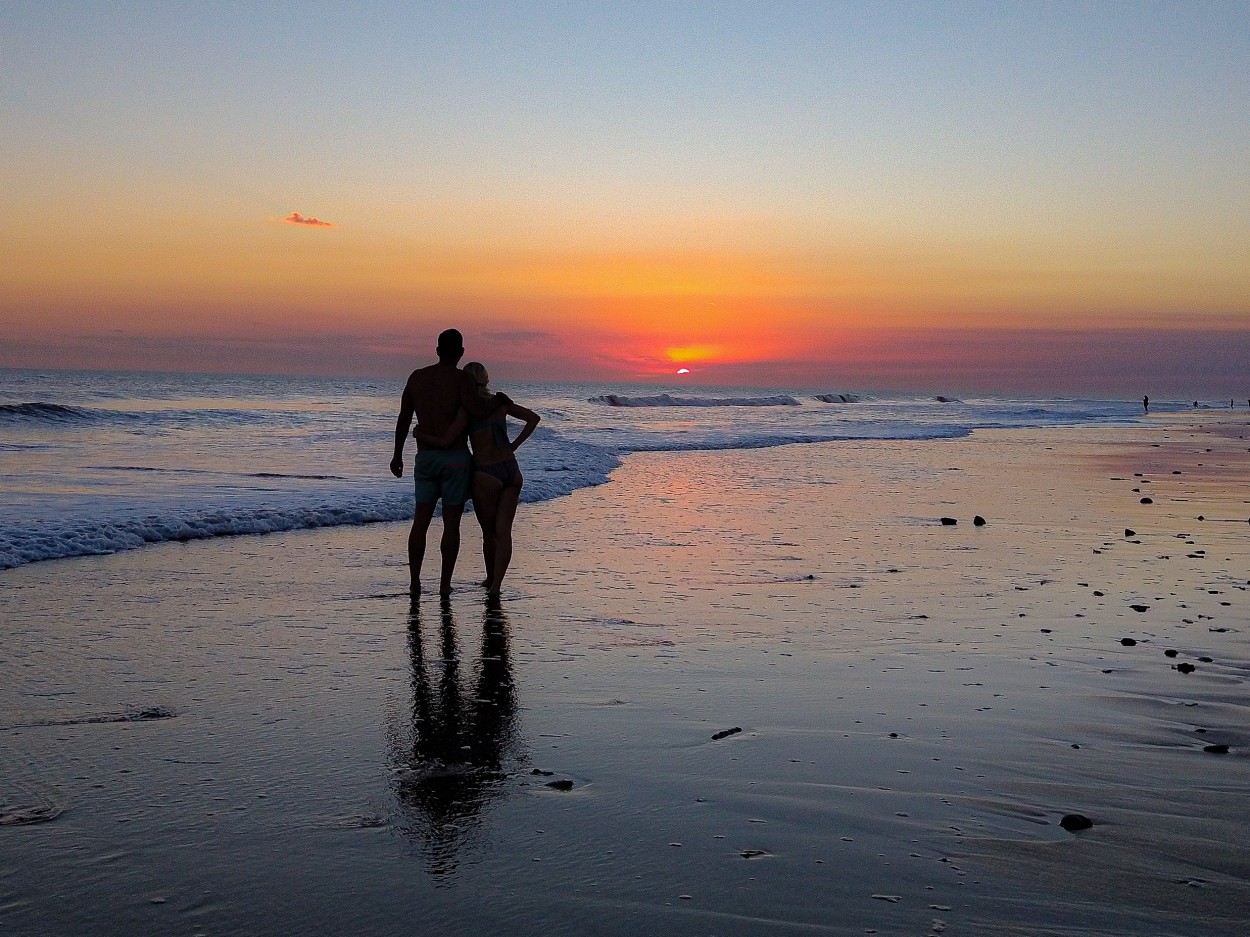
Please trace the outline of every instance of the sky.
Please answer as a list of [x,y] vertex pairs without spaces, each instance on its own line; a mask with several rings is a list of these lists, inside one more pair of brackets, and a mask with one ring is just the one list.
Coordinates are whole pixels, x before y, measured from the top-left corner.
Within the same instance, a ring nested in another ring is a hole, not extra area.
[[438,331],[459,326],[469,352],[499,377],[814,387],[1250,396],[1250,2],[746,2],[500,3],[4,2],[0,18],[0,365],[399,376],[431,359]]

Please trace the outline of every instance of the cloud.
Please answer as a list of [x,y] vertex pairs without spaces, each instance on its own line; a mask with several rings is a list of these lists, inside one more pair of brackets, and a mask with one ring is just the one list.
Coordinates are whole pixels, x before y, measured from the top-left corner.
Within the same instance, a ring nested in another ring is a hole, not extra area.
[[333,223],[324,221],[311,217],[306,217],[296,211],[292,211],[291,214],[282,219],[286,223],[301,225],[321,227],[331,227],[335,226]]

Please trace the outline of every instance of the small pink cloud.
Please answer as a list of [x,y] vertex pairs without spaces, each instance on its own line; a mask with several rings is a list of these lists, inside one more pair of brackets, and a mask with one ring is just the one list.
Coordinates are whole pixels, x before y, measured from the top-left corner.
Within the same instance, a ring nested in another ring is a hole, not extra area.
[[294,210],[291,214],[282,219],[284,222],[293,224],[310,226],[327,227],[334,227],[333,223],[324,221],[311,217],[306,217]]

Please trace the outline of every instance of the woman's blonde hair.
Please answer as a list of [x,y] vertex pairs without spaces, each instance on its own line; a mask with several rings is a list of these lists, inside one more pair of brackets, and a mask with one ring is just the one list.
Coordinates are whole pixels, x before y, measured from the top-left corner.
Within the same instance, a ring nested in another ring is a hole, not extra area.
[[489,375],[484,365],[476,361],[466,363],[461,369],[472,378],[477,386],[477,391],[480,397],[487,398],[493,396],[493,392],[489,388]]

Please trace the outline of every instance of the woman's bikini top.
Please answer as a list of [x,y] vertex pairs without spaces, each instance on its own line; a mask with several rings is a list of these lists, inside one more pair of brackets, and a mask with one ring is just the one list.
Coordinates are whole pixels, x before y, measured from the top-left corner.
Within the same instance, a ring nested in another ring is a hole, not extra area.
[[493,411],[490,415],[482,419],[470,421],[467,432],[471,435],[483,429],[489,429],[496,444],[506,447],[511,443],[507,435],[506,420],[506,413],[501,412],[500,408],[511,402],[509,397],[497,392],[492,403]]

